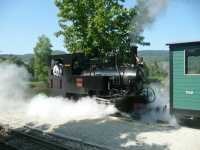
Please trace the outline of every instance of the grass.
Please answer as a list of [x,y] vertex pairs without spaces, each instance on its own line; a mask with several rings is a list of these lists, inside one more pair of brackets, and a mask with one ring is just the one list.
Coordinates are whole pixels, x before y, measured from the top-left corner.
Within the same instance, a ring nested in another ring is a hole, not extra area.
[[31,81],[29,84],[29,85],[31,88],[36,94],[41,93],[48,94],[48,87],[47,83],[40,81]]

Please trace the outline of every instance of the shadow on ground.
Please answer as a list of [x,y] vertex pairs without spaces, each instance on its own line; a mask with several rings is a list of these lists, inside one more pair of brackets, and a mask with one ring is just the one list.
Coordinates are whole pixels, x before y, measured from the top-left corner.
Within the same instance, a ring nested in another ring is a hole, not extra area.
[[179,120],[179,124],[183,126],[196,129],[200,129],[200,118],[196,118],[192,119],[184,118],[183,120],[183,118]]
[[[82,139],[84,141],[106,146],[111,147],[114,149],[119,148],[117,149],[146,150],[167,150],[169,146],[165,145],[155,145],[157,144],[149,145],[144,143],[140,141],[137,136],[141,133],[146,132],[158,131],[167,132],[178,129],[174,127],[167,127],[166,125],[156,124],[147,124],[137,121],[128,122],[114,119],[106,118],[107,119],[86,120],[75,122],[70,122],[59,126],[53,129],[52,133],[57,133]],[[47,126],[40,126],[41,129],[45,127],[46,130]]]

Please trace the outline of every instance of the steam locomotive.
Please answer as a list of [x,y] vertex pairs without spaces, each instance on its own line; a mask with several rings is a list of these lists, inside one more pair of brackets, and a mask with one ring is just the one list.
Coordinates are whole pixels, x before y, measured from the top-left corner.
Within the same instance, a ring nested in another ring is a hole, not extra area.
[[56,55],[52,55],[49,62],[49,90],[52,95],[61,95],[77,101],[81,97],[88,96],[95,97],[98,102],[109,104],[114,104],[120,111],[127,112],[137,112],[146,107],[150,103],[155,102],[155,94],[153,90],[145,85],[145,80],[144,66],[142,61],[138,58],[137,53],[137,47],[133,46],[130,51],[129,58],[129,64],[118,63],[117,55],[109,56],[106,60],[102,61],[97,57],[89,57],[81,53],[68,54]]

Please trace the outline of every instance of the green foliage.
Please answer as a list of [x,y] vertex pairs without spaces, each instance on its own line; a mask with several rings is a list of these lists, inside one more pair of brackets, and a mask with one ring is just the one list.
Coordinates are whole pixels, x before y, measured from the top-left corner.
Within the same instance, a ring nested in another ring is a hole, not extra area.
[[27,68],[28,72],[32,75],[33,78],[34,76],[34,58],[32,58],[34,57],[30,58],[28,65],[27,63]]
[[138,55],[142,57],[144,58],[142,59],[146,60],[144,61],[150,63],[154,63],[155,61],[160,62],[166,61],[165,62],[169,61],[169,51],[165,50],[141,50],[143,51],[138,51]]
[[36,94],[43,93],[48,94],[48,87],[46,83],[41,81],[31,81],[29,84],[30,87],[34,93],[32,94]]
[[[122,3],[126,0],[97,0],[99,1],[91,0],[55,0],[55,5],[59,8],[59,12],[58,16],[60,17],[59,23],[62,30],[55,35],[64,37],[65,46],[70,53],[79,52],[83,52],[87,54],[103,56],[109,55],[111,53],[118,51],[121,55],[127,53],[125,52],[129,50],[131,42],[130,35],[134,30],[134,26],[135,22],[133,24],[132,20],[136,15],[136,8],[130,8],[130,9],[123,7]],[[138,43],[142,43],[144,38],[138,35],[135,39],[134,44]]]
[[30,74],[33,75],[33,67],[31,63],[32,63],[32,61],[29,63],[28,64],[23,61],[21,57],[18,57],[18,55],[3,55],[5,56],[0,56],[0,63],[5,62],[5,63],[16,64],[16,65],[25,67]]
[[144,75],[145,79],[143,80],[147,81],[149,76],[150,72],[149,68],[145,62],[144,63],[143,65],[144,69]]
[[39,81],[42,81],[47,82],[48,76],[48,66],[49,56],[50,56],[52,51],[51,48],[52,46],[49,39],[44,35],[43,35],[38,38],[38,41],[34,49],[34,59],[31,65],[29,66],[33,65],[32,66],[34,69],[34,78]]
[[146,80],[148,81],[146,82],[152,82],[157,81],[161,82],[162,81],[167,77],[168,73],[168,71],[166,67],[165,69],[163,68],[167,65],[169,65],[169,52],[164,50],[147,50],[143,51],[139,51],[138,54],[141,58],[142,56],[145,62],[145,69],[146,75],[148,75]]
[[16,64],[20,66],[24,65],[25,67],[26,65],[22,60],[17,57],[13,55],[9,55],[5,57],[0,57],[0,62],[4,62]]
[[149,75],[148,73],[149,79],[149,80],[156,81],[161,81],[165,79],[167,77],[168,73],[167,73],[168,71],[163,69],[161,65],[163,65],[161,61],[160,64],[156,61],[152,62],[154,63],[149,63],[147,66]]

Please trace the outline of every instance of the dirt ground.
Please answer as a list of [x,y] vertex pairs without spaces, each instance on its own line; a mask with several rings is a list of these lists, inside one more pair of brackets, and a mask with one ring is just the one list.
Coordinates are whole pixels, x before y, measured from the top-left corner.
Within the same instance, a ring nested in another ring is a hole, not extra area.
[[86,120],[79,122],[73,122],[66,124],[60,126],[54,129],[53,132],[72,136],[96,143],[118,148],[139,150],[143,149],[144,150],[188,150],[190,149],[195,150],[199,150],[200,145],[199,140],[200,142],[200,130],[184,127],[171,127],[166,125],[160,124],[146,124],[138,121],[128,122],[112,118],[105,118],[107,119],[91,120]]
[[130,122],[129,121],[121,120],[115,117],[105,117],[101,119],[95,119],[78,121],[74,121],[59,125],[55,125],[53,126],[48,124],[42,123],[38,124],[30,123],[25,122],[19,118],[15,117],[11,119],[9,116],[9,121],[6,122],[7,119],[0,114],[0,122],[11,125],[13,127],[18,127],[22,126],[26,124],[31,124],[36,127],[44,130],[48,130],[50,132],[79,138],[85,141],[94,143],[114,148],[130,150],[199,150],[200,146],[200,130],[193,128],[178,126],[172,127],[167,124],[163,124],[153,123],[149,124],[139,121],[134,120]]

